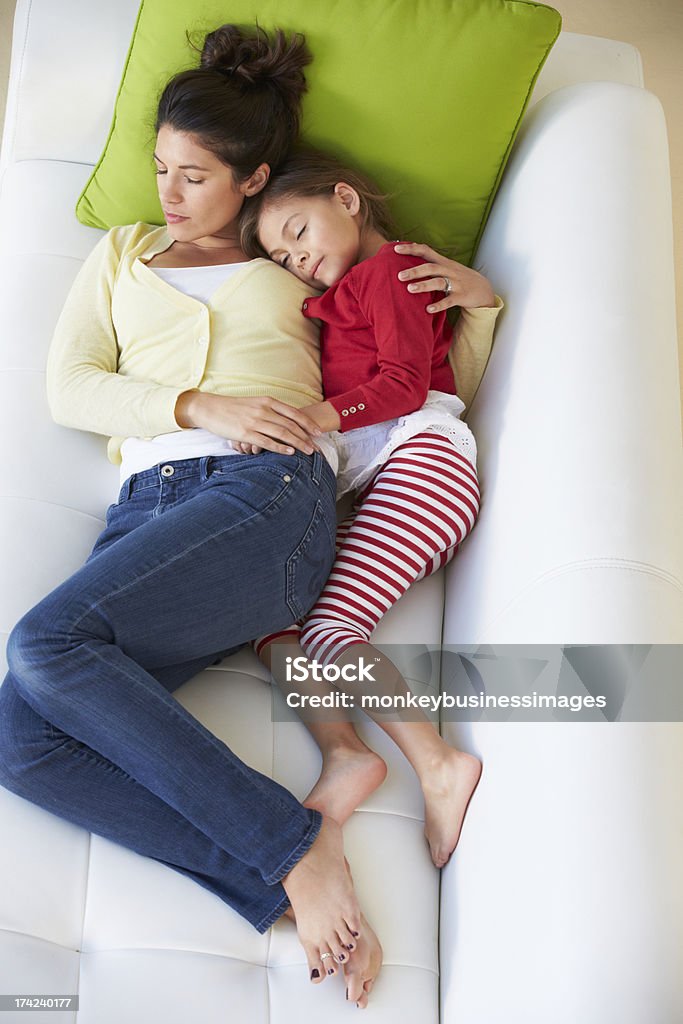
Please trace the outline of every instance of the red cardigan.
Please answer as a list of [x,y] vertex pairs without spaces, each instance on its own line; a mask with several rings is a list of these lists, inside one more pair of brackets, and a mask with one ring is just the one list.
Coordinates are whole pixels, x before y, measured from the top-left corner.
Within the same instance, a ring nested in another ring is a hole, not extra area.
[[342,431],[389,420],[416,410],[422,406],[430,389],[455,394],[453,374],[447,356],[452,340],[452,330],[444,312],[429,314],[424,307],[444,297],[442,292],[409,293],[397,276],[400,270],[423,263],[424,259],[395,253],[392,243],[386,243],[374,256],[359,263],[320,296],[307,299],[301,308],[305,316],[321,320],[321,361],[323,393],[340,415]]

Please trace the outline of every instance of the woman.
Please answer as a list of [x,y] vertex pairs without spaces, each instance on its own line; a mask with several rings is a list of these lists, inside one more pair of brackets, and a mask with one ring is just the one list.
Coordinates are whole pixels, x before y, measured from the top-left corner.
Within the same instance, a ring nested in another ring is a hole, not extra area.
[[[139,224],[111,230],[98,244],[76,279],[56,330],[48,360],[48,394],[52,415],[61,424],[109,435],[109,458],[121,464],[122,490],[86,563],[25,615],[9,635],[7,675],[0,690],[0,781],[5,787],[67,819],[180,871],[207,887],[263,932],[284,912],[294,917],[314,982],[344,965],[350,997],[363,1007],[381,960],[380,946],[360,913],[337,824],[242,762],[169,694],[184,682],[260,633],[284,627],[311,607],[333,563],[335,524],[335,474],[316,442],[317,426],[298,408],[321,398],[315,332],[299,318],[301,284],[267,261],[246,262],[238,242],[236,219],[245,197],[258,191],[296,138],[308,55],[302,39],[225,27],[207,36],[200,69],[179,74],[167,86],[159,103],[155,160],[167,228]],[[259,444],[267,451],[257,457],[238,455],[226,438]]]

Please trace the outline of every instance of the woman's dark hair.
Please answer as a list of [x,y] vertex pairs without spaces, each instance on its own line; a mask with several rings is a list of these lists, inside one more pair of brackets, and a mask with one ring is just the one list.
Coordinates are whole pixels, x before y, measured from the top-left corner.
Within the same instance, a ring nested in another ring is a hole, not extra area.
[[365,175],[349,167],[330,154],[307,147],[302,147],[291,154],[272,176],[264,189],[246,200],[240,214],[240,245],[249,258],[267,255],[259,242],[258,233],[258,222],[261,211],[280,202],[301,196],[332,196],[337,182],[344,182],[354,188],[360,197],[360,218],[361,228],[370,227],[386,237],[394,237],[395,228],[386,203],[388,196],[380,191],[374,182]]
[[273,168],[282,162],[299,134],[302,97],[307,88],[303,69],[312,59],[302,35],[294,33],[289,40],[280,28],[269,34],[258,26],[247,30],[228,23],[208,34],[204,40],[199,68],[177,73],[165,86],[158,105],[155,127],[156,133],[163,126],[195,136],[199,143],[232,169],[237,182],[245,181],[263,161]]

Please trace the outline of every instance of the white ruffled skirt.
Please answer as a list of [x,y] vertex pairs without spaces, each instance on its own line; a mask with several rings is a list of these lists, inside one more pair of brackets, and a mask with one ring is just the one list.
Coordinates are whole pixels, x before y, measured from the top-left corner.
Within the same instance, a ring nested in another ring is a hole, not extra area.
[[464,403],[455,395],[430,390],[423,406],[414,412],[394,419],[344,432],[334,431],[327,434],[325,438],[333,443],[338,463],[337,476],[337,497],[363,487],[386,461],[397,447],[417,434],[428,431],[447,436],[458,452],[476,468],[476,444],[473,434],[460,417],[465,408]]

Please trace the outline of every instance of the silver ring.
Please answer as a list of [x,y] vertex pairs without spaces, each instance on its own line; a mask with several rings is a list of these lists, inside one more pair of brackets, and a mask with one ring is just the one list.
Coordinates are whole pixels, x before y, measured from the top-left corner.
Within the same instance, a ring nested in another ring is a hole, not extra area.
[[444,276],[443,277],[445,284],[443,290],[445,295],[449,295],[452,290],[452,283],[450,279]]
[[323,952],[320,957],[321,961],[326,959],[327,958],[333,958],[332,954],[328,952]]

